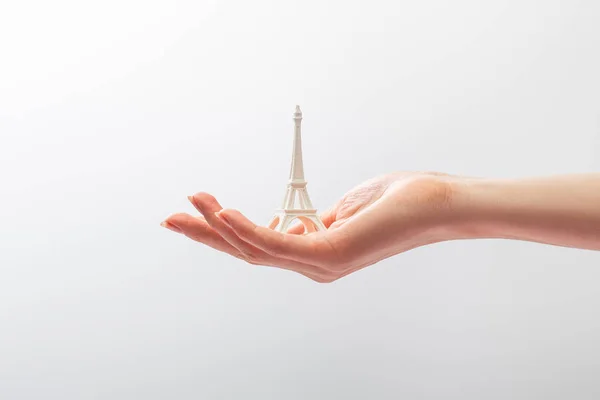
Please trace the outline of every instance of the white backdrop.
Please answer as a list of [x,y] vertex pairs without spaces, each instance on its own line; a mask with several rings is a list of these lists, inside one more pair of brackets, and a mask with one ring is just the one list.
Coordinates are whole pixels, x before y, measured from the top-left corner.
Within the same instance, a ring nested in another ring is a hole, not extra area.
[[377,174],[399,170],[429,170],[490,177],[514,177],[600,170],[600,4],[596,1],[326,1],[99,1],[1,1],[0,5],[0,398],[7,399],[480,399],[597,399],[600,395],[600,321],[600,253],[526,243],[488,240],[437,244],[400,255],[326,286],[287,271],[250,266],[161,228],[158,224],[173,211],[195,212],[185,197],[198,191],[212,192],[226,206],[240,209],[257,222],[266,223],[283,197],[291,155],[293,106],[302,105],[305,169],[313,202],[322,211],[353,186]]

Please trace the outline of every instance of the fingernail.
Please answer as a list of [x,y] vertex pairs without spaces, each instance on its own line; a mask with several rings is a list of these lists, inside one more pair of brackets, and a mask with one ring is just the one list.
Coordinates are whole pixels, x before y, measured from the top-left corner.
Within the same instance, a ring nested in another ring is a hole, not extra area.
[[226,216],[219,211],[214,213],[216,217],[223,221],[226,225],[231,226],[231,225]]
[[194,204],[194,207],[198,207],[195,201],[194,196],[187,196],[188,199],[193,206]]
[[178,227],[166,221],[162,221],[160,225],[163,227],[173,231],[177,233],[182,233],[182,230]]

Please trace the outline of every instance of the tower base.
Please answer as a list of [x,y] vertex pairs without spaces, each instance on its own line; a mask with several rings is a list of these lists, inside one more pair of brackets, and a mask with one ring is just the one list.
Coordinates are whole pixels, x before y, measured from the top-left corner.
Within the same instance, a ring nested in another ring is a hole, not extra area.
[[292,222],[297,219],[305,226],[305,234],[318,231],[323,231],[327,229],[324,225],[320,218],[316,213],[316,209],[286,209],[282,210],[278,210],[269,225],[269,228],[279,232],[286,232]]

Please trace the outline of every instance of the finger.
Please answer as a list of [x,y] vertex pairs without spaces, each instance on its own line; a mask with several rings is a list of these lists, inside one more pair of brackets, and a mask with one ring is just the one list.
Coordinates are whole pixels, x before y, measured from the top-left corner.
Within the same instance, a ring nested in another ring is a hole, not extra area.
[[[296,222],[295,222],[292,227],[288,228],[287,233],[294,234],[302,234],[306,231],[305,230],[304,224]],[[275,216],[268,225],[269,229],[275,229],[279,223],[280,219],[280,217],[279,216]]]
[[335,252],[327,240],[320,240],[314,239],[319,235],[290,235],[274,231],[265,227],[257,226],[236,210],[223,210],[218,213],[218,217],[231,227],[238,237],[269,254],[279,258],[283,258],[305,263],[316,265],[335,261]]
[[201,193],[203,192],[187,197],[193,205],[201,212],[208,223],[221,237],[247,257],[251,261],[257,261],[260,259],[263,252],[250,244],[239,238],[233,230],[219,218],[214,214],[223,209],[215,197],[207,193]]
[[211,228],[205,220],[182,213],[178,213],[168,217],[161,225],[180,233],[194,240],[205,244],[215,249],[232,255],[236,257],[241,257],[241,253],[236,248],[232,246],[226,241],[215,231]]
[[193,206],[202,214],[207,221],[214,213],[219,211],[223,208],[220,204],[215,197],[207,193],[199,192],[192,196],[188,196],[188,199]]
[[[334,223],[336,219],[336,215],[335,208],[333,207],[321,214],[320,218],[326,228],[328,228]],[[298,223],[293,226],[287,230],[287,234],[302,234],[306,232],[306,227],[304,223]]]
[[321,219],[325,227],[328,228],[336,221],[337,217],[337,206],[335,206],[322,213],[321,215]]
[[278,217],[280,216],[276,216],[270,221],[269,226],[268,224],[269,229],[275,229],[279,223],[280,218]]
[[289,234],[296,234],[296,235],[305,233],[305,231],[306,229],[304,224],[300,222],[298,223],[296,223],[291,227],[287,230],[288,235]]
[[[229,254],[235,257],[249,262],[241,252],[222,238],[217,232],[213,230],[203,218],[197,217],[182,213],[178,213],[168,217],[161,225],[177,232],[183,234],[191,239],[207,245],[215,249]],[[309,278],[318,282],[326,282],[328,277],[326,271],[313,266],[306,266],[299,263],[293,263],[288,260],[281,261],[277,260],[270,256],[265,257],[272,260],[273,266],[297,272]],[[250,263],[256,264],[254,261]]]
[[328,273],[323,268],[296,260],[293,260],[277,257],[264,251],[239,237],[223,220],[214,214],[223,208],[214,197],[207,193],[199,193],[188,198],[194,205],[204,216],[207,222],[225,241],[238,250],[246,261],[252,264],[279,267],[284,269],[288,269],[311,275],[311,277],[323,277]]

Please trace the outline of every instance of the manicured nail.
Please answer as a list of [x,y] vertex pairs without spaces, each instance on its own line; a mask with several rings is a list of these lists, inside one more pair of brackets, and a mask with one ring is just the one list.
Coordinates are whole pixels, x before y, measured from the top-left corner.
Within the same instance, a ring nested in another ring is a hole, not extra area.
[[177,233],[182,233],[182,230],[178,227],[166,221],[162,221],[160,225],[163,227],[173,231]]

